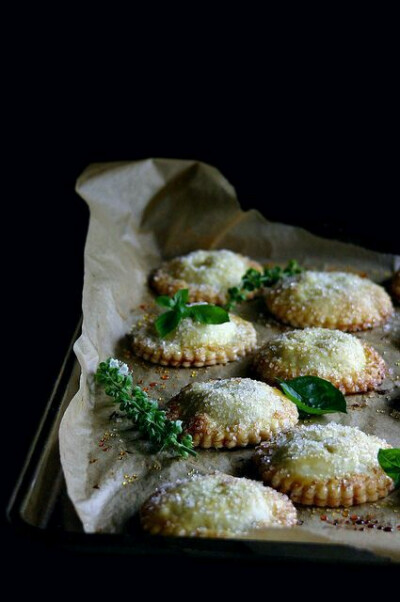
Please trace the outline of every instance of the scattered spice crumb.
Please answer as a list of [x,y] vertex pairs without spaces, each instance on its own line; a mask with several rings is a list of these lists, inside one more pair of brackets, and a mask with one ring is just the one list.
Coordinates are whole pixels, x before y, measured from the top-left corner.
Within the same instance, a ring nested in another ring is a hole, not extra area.
[[334,527],[341,527],[357,531],[363,531],[366,529],[376,529],[388,533],[396,530],[400,530],[400,525],[394,526],[387,522],[380,523],[371,513],[364,516],[353,514],[348,518],[349,511],[344,509],[341,513],[342,517],[337,518],[333,512],[330,517],[326,514],[320,514],[320,520]]
[[122,483],[123,486],[125,486],[129,484],[131,484],[139,477],[135,474],[130,475],[128,474],[124,474],[124,479]]

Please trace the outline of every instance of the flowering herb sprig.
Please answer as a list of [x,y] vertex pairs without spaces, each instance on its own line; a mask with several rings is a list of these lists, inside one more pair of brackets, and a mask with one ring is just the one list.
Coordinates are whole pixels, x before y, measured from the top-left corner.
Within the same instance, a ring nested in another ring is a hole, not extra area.
[[249,292],[257,291],[264,287],[270,287],[281,279],[290,276],[296,275],[303,271],[295,260],[290,260],[284,269],[279,266],[265,267],[263,272],[257,270],[252,268],[246,271],[241,280],[239,286],[228,289],[229,298],[225,307],[229,312],[236,304],[247,300]]
[[227,311],[221,307],[211,304],[204,303],[198,304],[188,304],[189,296],[189,289],[181,289],[172,297],[164,295],[156,297],[156,303],[161,306],[167,308],[167,311],[160,315],[155,322],[155,328],[160,337],[164,337],[177,328],[182,319],[188,318],[195,322],[203,324],[219,324],[231,321]]
[[149,398],[147,394],[138,386],[133,384],[132,374],[126,364],[114,358],[110,358],[100,363],[95,374],[95,381],[104,387],[105,393],[110,396],[127,418],[131,420],[142,435],[157,446],[160,450],[171,449],[179,456],[188,457],[189,453],[195,457],[196,453],[193,449],[192,437],[187,434],[182,435],[182,420],[171,421],[167,418],[165,412],[159,408],[157,402]]

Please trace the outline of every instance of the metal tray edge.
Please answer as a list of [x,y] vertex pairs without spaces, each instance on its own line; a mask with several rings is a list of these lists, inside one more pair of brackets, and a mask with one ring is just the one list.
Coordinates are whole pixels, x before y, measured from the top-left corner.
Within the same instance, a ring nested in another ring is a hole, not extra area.
[[152,537],[146,538],[137,543],[130,534],[90,534],[74,532],[50,531],[44,528],[30,524],[21,516],[21,506],[26,496],[40,458],[41,453],[58,410],[75,361],[73,346],[81,330],[82,318],[76,328],[36,433],[30,447],[24,464],[10,498],[6,511],[7,519],[16,531],[33,539],[59,546],[66,550],[94,554],[110,553],[161,556],[183,556],[216,560],[231,560],[286,562],[336,563],[358,565],[394,565],[390,558],[378,556],[369,551],[343,545],[312,543],[284,542],[263,542],[251,540],[235,540]]

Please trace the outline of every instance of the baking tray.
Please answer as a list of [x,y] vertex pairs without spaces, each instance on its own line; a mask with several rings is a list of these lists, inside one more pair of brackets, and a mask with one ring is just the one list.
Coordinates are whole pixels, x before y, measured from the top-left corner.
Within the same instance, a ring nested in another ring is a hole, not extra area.
[[353,547],[329,544],[288,542],[275,542],[244,540],[156,537],[141,533],[137,520],[132,520],[124,534],[90,534],[84,533],[81,523],[68,497],[59,457],[58,430],[62,415],[79,386],[80,367],[73,352],[73,344],[80,334],[81,326],[79,321],[33,442],[9,503],[7,514],[10,522],[17,531],[32,539],[43,541],[64,549],[82,552],[93,553],[169,556],[178,556],[191,558],[278,562],[340,563],[344,564],[383,565],[393,564],[390,560]]

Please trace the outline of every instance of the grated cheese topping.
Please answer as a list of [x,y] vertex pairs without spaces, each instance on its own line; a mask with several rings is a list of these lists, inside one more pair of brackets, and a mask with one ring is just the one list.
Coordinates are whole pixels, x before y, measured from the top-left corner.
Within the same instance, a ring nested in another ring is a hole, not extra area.
[[291,524],[295,522],[296,512],[291,502],[284,496],[260,483],[244,478],[236,478],[228,475],[216,474],[215,475],[197,476],[190,480],[180,482],[157,493],[150,500],[147,511],[147,521],[150,517],[153,522],[171,523],[176,527],[181,528],[182,534],[191,535],[197,535],[206,534],[211,531],[219,535],[231,535],[240,533],[259,526],[280,526],[284,524]]
[[293,331],[283,334],[267,343],[258,354],[263,358],[265,366],[273,371],[274,369],[285,370],[303,375],[310,374],[325,378],[333,377],[339,379],[347,375],[354,375],[365,369],[366,359],[364,348],[361,342],[354,336],[341,331],[321,328],[305,328],[307,329]]
[[272,311],[283,303],[287,306],[288,317],[302,315],[309,317],[309,325],[335,320],[345,325],[351,325],[360,318],[371,325],[380,322],[382,317],[389,315],[392,311],[392,305],[389,297],[383,288],[369,280],[352,273],[306,271],[296,276],[284,279],[275,287],[266,290],[266,299]]
[[175,331],[171,335],[170,339],[168,335],[165,339],[181,346],[188,346],[192,347],[203,346],[213,344],[218,344],[223,345],[231,342],[236,332],[236,325],[234,321],[231,321],[220,324],[202,324],[194,322],[190,319],[183,319],[180,323]]
[[185,256],[176,258],[170,261],[168,265],[168,272],[175,278],[184,280],[190,284],[205,285],[220,289],[227,289],[231,287],[236,286],[240,283],[241,278],[248,268],[248,258],[228,250],[217,250],[213,251],[201,250],[197,250]]
[[378,449],[388,447],[387,442],[375,436],[365,434],[356,427],[345,426],[334,423],[323,425],[303,425],[285,433],[279,434],[275,439],[277,447],[273,452],[270,462],[276,468],[292,477],[329,478],[338,478],[358,474],[365,474],[380,468],[377,457]]
[[268,426],[275,417],[277,412],[287,412],[288,416],[294,413],[293,424],[296,420],[297,408],[278,390],[264,383],[248,378],[229,378],[231,379],[213,380],[193,383],[183,389],[179,395],[180,411],[180,416],[186,423],[193,415],[206,414],[210,422],[223,427],[234,430],[236,426],[242,429],[258,426]]

